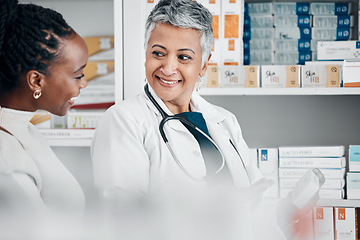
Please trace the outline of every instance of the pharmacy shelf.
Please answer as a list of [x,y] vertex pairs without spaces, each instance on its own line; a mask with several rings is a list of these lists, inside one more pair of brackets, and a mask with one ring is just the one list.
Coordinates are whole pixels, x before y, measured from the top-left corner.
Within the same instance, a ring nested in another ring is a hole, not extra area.
[[40,132],[47,141],[50,146],[55,147],[90,147],[95,131],[94,129],[40,129]]
[[338,199],[340,200],[326,199],[321,199],[317,202],[317,206],[328,207],[345,207],[343,208],[350,207],[360,207],[360,200]]
[[250,95],[248,96],[255,95],[253,96],[260,95],[319,95],[360,95],[360,88],[203,88],[199,90],[199,94],[205,96],[233,96],[240,95],[245,96]]

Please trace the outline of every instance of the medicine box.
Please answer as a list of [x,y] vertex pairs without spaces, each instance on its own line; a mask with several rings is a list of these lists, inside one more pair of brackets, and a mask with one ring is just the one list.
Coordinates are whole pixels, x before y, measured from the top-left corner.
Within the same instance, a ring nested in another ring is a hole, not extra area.
[[260,83],[260,67],[251,65],[245,66],[226,65],[222,67],[221,72],[221,76],[220,87],[251,87],[249,88],[259,87]]
[[274,52],[271,50],[253,50],[255,51],[250,51],[250,64],[253,65],[257,65],[272,64],[274,61]]
[[84,74],[87,81],[94,81],[98,78],[102,76],[104,76],[114,72],[114,61],[89,61],[84,69]]
[[[344,60],[343,65],[343,86],[346,87],[360,87],[360,78],[359,80],[360,73],[360,59],[356,60]],[[359,169],[360,171],[360,167],[359,165]]]
[[273,88],[273,87],[277,88],[294,87],[299,87],[300,85],[300,66],[296,65],[265,65],[261,66],[261,87],[266,88]]
[[[254,40],[250,40],[249,50],[251,51],[256,50],[266,50],[273,51],[274,49],[274,41],[271,39],[252,39]],[[245,50],[245,47],[244,48]]]
[[275,30],[275,39],[312,39],[312,29],[309,27],[276,27]]
[[282,157],[300,157],[298,158],[305,157],[341,157],[345,155],[345,148],[342,144],[338,146],[295,146],[279,147],[279,156]]
[[348,172],[346,177],[347,189],[347,199],[360,199],[360,172]]
[[89,57],[89,61],[113,61],[114,59],[114,37],[112,36],[98,36],[94,37],[84,37],[84,40],[88,48]]
[[284,52],[310,52],[311,50],[312,45],[311,40],[301,39],[275,39],[275,48],[277,51]]
[[355,240],[359,239],[358,236],[359,232],[358,231],[357,221],[359,213],[359,208],[341,208],[335,207],[334,215],[335,221],[335,239],[340,240]]
[[318,60],[334,60],[355,59],[360,59],[360,41],[319,41],[318,44]]
[[306,52],[302,51],[301,52],[295,51],[276,51],[275,54],[275,64],[281,65],[292,64],[303,64],[307,61],[311,61],[313,59],[313,55],[311,51]]
[[305,88],[320,87],[340,87],[340,82],[341,76],[340,69],[340,65],[328,65],[326,64],[322,65],[318,64],[320,65],[306,65],[301,67],[302,76],[301,87]]
[[[342,189],[320,189],[319,194],[319,198],[322,199],[343,199],[344,195],[344,190]],[[290,188],[280,188],[280,198],[286,197],[288,194],[292,189]]]
[[349,148],[349,171],[352,172],[360,172],[360,145],[350,145]]
[[309,15],[310,11],[310,4],[307,2],[274,2],[273,10],[275,15]]
[[279,180],[278,173],[279,169],[278,154],[278,149],[276,148],[259,148],[258,151],[258,167],[263,177],[274,180],[274,185],[272,185],[269,189],[265,191],[264,196],[268,198],[278,198],[279,194]]
[[251,28],[250,33],[250,39],[272,39],[274,38],[274,34],[275,32],[274,28]]
[[248,14],[250,15],[259,14],[273,14],[273,7],[272,2],[265,2],[261,3],[249,3],[245,4],[247,5]]
[[313,210],[314,235],[314,239],[319,240],[334,240],[334,211],[333,207],[315,207]]
[[311,27],[311,16],[309,15],[275,15],[274,18],[274,26],[277,27]]
[[96,128],[102,117],[104,113],[104,111],[69,111],[67,115],[67,124],[68,128]]
[[[299,178],[303,176],[308,169],[309,168],[280,168],[279,171],[279,178]],[[329,169],[322,168],[318,169],[320,170],[326,179],[344,179],[345,175],[345,168],[338,168],[334,169],[334,168]]]
[[310,3],[310,14],[315,15],[349,15],[350,11],[350,8],[349,3],[343,3],[325,2],[314,2]]
[[354,26],[354,16],[352,15],[339,16],[325,15],[316,15],[312,17],[313,23],[313,27],[322,28],[349,28]]
[[203,80],[204,82],[202,86],[209,88],[218,88],[220,85],[219,81],[220,77],[220,69],[218,65],[214,65],[213,64],[209,65],[205,76]]
[[304,158],[300,158],[290,157],[286,158],[284,157],[280,157],[279,159],[279,163],[280,167],[285,168],[291,168],[289,167],[296,168],[342,168],[346,167],[346,161],[345,157],[324,157]]
[[[321,187],[321,189],[343,189],[345,185],[345,179],[326,179],[324,183]],[[296,184],[300,178],[280,178],[279,181],[279,186],[282,188],[293,188]]]
[[312,39],[317,40],[349,40],[351,37],[351,30],[348,28],[314,28],[316,27],[312,28]]
[[274,24],[273,21],[273,16],[271,15],[251,15],[250,18],[250,24],[251,28],[272,28]]
[[230,1],[221,1],[221,29],[220,27],[221,35],[221,64],[235,64],[239,65],[243,63],[242,59],[243,57],[243,46],[242,41],[243,25],[243,21],[241,20],[243,16],[243,5],[240,0],[234,0]]

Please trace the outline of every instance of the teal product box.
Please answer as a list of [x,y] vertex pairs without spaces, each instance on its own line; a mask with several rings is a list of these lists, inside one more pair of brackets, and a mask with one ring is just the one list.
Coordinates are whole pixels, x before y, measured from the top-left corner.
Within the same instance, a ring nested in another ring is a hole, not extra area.
[[349,15],[350,11],[350,8],[349,3],[344,3],[324,2],[312,2],[310,5],[310,14],[315,15]]
[[317,40],[327,41],[326,40],[332,41],[337,40],[349,40],[351,37],[351,32],[349,28],[314,28],[316,27],[312,28],[312,39]]
[[349,171],[352,172],[360,172],[360,145],[350,145],[349,148]]
[[275,15],[277,14],[281,14],[281,15],[285,14],[298,15],[309,15],[310,8],[310,4],[307,2],[302,3],[298,2],[299,3],[291,2],[274,2],[274,8],[273,10]]
[[274,24],[273,23],[273,15],[270,14],[266,15],[260,14],[262,15],[251,15],[250,18],[250,22],[251,28],[272,28]]
[[309,15],[275,15],[274,18],[274,23],[275,27],[311,27],[311,16]]
[[307,52],[311,51],[311,40],[303,39],[275,39],[275,49],[278,51],[287,52],[285,51],[294,52]]
[[329,15],[316,15],[318,16],[313,16],[313,27],[324,28],[345,28],[349,29],[354,26],[354,16],[352,15],[338,15],[340,16],[334,15],[335,16]]

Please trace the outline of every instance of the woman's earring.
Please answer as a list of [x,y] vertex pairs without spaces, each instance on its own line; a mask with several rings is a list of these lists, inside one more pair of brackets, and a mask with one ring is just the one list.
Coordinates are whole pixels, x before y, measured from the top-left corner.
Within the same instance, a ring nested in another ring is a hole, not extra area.
[[201,87],[201,77],[197,82],[196,91],[199,91]]
[[38,89],[34,91],[33,95],[34,99],[39,99],[40,98],[42,93],[41,94],[41,90]]

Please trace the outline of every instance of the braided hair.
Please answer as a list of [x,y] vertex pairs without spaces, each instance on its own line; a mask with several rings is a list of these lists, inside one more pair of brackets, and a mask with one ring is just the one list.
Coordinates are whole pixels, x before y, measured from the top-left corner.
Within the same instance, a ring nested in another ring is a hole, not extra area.
[[74,36],[75,32],[66,22],[63,18],[61,14],[53,10],[32,4],[18,4],[18,0],[0,0],[0,93],[12,90],[18,85],[20,75],[32,70],[36,70],[46,75],[50,64],[58,60],[62,44],[62,39]]

